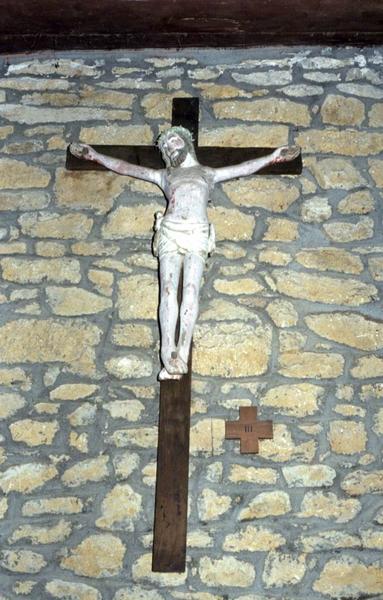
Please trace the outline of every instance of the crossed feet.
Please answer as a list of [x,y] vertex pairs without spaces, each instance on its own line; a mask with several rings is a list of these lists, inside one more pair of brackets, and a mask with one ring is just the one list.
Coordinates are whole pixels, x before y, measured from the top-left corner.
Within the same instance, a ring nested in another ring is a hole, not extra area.
[[160,381],[167,380],[179,380],[188,370],[187,362],[181,358],[177,351],[171,352],[169,357],[167,356],[162,356],[162,359],[164,366],[159,373],[158,378]]

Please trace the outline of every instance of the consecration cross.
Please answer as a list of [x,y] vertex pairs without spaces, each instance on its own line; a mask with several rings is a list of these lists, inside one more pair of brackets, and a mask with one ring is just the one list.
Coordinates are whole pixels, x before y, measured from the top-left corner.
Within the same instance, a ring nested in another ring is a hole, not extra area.
[[240,419],[236,421],[225,421],[225,439],[240,439],[240,453],[259,453],[259,439],[271,439],[273,436],[272,421],[257,421],[257,407],[239,407]]
[[301,157],[297,147],[266,148],[198,147],[199,98],[179,98],[173,100],[172,127],[160,137],[158,145],[166,165],[164,170],[157,146],[88,146],[84,144],[72,144],[68,149],[66,167],[71,170],[108,170],[150,181],[162,189],[167,201],[165,214],[156,215],[156,233],[153,243],[160,265],[160,301],[161,359],[163,367],[159,375],[160,387],[159,429],[152,570],[158,572],[181,572],[185,571],[186,545],[192,355],[192,333],[197,316],[199,291],[205,259],[214,247],[214,230],[207,220],[207,205],[214,184],[254,173],[267,174],[300,174],[302,166]]

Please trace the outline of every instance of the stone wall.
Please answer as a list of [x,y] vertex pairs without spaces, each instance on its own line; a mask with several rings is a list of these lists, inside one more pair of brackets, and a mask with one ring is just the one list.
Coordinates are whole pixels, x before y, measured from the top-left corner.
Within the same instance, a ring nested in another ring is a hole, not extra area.
[[[0,83],[0,215],[0,322],[1,514],[0,598],[95,600],[254,600],[383,597],[383,471],[380,463],[383,428],[383,328],[379,290],[383,277],[382,201],[383,163],[382,55],[379,49],[276,49],[245,51],[201,51],[47,55],[2,59]],[[303,176],[265,176],[227,183],[218,188],[209,212],[218,232],[218,248],[205,270],[199,324],[195,336],[190,475],[190,506],[187,570],[185,574],[154,574],[150,571],[158,406],[157,266],[149,251],[154,212],[165,205],[155,187],[109,173],[65,172],[65,149],[69,141],[149,144],[170,121],[173,96],[201,96],[201,145],[273,146],[296,142],[304,148]],[[238,442],[224,441],[224,420],[237,418],[239,406],[258,405],[260,418],[274,420],[274,440],[261,442],[260,456],[239,455]]]

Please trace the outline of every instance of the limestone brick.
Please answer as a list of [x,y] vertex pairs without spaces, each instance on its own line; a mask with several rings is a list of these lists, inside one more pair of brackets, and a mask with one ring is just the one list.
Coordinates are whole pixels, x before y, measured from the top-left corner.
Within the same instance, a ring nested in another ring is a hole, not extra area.
[[72,123],[76,121],[82,122],[92,120],[98,121],[100,120],[113,121],[117,120],[126,121],[130,119],[131,115],[130,111],[124,110],[116,110],[103,108],[93,107],[88,108],[84,107],[78,107],[74,111],[72,107],[44,107],[26,106],[19,104],[6,103],[0,105],[0,115],[8,121],[21,123],[29,125],[44,123]]
[[294,298],[329,304],[341,304],[351,306],[356,306],[370,302],[376,298],[378,289],[374,286],[355,279],[339,279],[293,271],[274,270],[273,274],[276,284],[277,291],[286,295]]
[[358,358],[353,367],[350,371],[351,375],[356,378],[362,379],[378,377],[383,377],[383,358],[374,355]]
[[112,301],[93,293],[83,289],[74,287],[47,287],[46,290],[48,301],[54,314],[62,316],[75,316],[93,314],[104,311],[112,307]]
[[[288,127],[284,125],[255,125],[247,127],[243,126],[222,127],[218,127],[211,129],[204,129],[200,132],[199,143],[202,146],[225,146],[244,147],[260,146],[269,147],[279,147],[288,143]],[[204,94],[212,94],[218,88],[229,88],[232,86],[212,86],[209,88],[205,88]],[[231,88],[237,92],[237,95],[241,95],[239,88]]]
[[279,362],[280,366],[279,372],[286,377],[313,378],[320,379],[335,378],[341,375],[344,369],[344,359],[342,355],[333,353],[295,352],[288,352],[280,354]]
[[379,563],[367,565],[355,558],[347,555],[332,559],[326,563],[319,577],[314,583],[313,587],[314,591],[325,594],[333,598],[347,597],[352,598],[356,598],[361,594],[375,595],[383,593],[383,571]]
[[78,214],[69,214],[61,215],[57,213],[39,212],[41,213],[27,213],[19,218],[19,222],[23,234],[28,236],[42,238],[79,239],[85,239],[90,232],[93,225],[93,220],[84,215]]
[[201,324],[196,327],[194,338],[195,347],[194,356],[194,370],[196,374],[213,376],[232,377],[258,375],[267,371],[271,348],[271,331],[269,326],[260,324],[255,327],[246,323],[236,323],[219,323],[212,326]]
[[142,497],[134,491],[130,485],[126,484],[118,484],[106,495],[101,504],[101,517],[96,520],[96,526],[103,529],[134,531],[134,523],[139,517],[142,507]]
[[275,491],[273,492],[263,492],[257,495],[246,507],[241,510],[238,517],[240,521],[245,521],[264,518],[271,516],[276,516],[283,515],[291,511],[291,505],[289,496],[286,492],[280,491]]
[[68,365],[74,372],[90,376],[95,374],[95,356],[94,347],[100,340],[100,330],[94,325],[78,321],[67,321],[63,322],[52,319],[43,320],[25,319],[20,319],[16,321],[11,321],[0,327],[0,361],[7,363],[22,363],[26,362],[33,363],[62,362]]
[[130,353],[123,356],[115,357],[108,359],[105,363],[105,367],[108,373],[119,379],[138,378],[151,376],[153,369],[152,362],[148,359],[144,359],[142,356]]
[[14,573],[38,574],[47,564],[47,563],[42,554],[26,550],[3,550],[0,556],[0,565],[5,569]]
[[368,217],[362,217],[358,222],[354,223],[336,221],[324,224],[324,229],[328,237],[333,241],[343,243],[362,240],[372,238],[374,234],[374,223],[372,219]]
[[156,212],[162,212],[164,207],[159,204],[152,204],[123,206],[117,207],[116,210],[109,214],[108,219],[102,230],[103,237],[107,239],[117,239],[139,237],[149,238],[153,236],[154,216]]
[[82,427],[93,423],[96,417],[97,411],[97,407],[87,402],[84,402],[76,409],[68,415],[68,420],[73,427]]
[[124,145],[128,143],[132,145],[136,144],[139,145],[144,144],[151,145],[153,141],[153,134],[149,125],[120,125],[111,124],[109,125],[102,125],[90,127],[82,127],[80,131],[80,138],[83,143],[91,144],[97,144],[120,145]]
[[66,598],[70,598],[70,600],[102,600],[101,593],[94,588],[85,584],[76,582],[76,583],[65,581],[59,579],[55,579],[46,583],[45,589],[52,597],[64,600]]
[[369,118],[369,123],[370,127],[381,127],[383,124],[383,108],[381,103],[377,103],[372,105],[372,107],[368,114]]
[[262,578],[265,584],[266,588],[277,587],[281,587],[287,585],[296,585],[302,580],[306,572],[306,557],[304,554],[300,555],[294,555],[272,551],[267,555]]
[[324,390],[321,386],[307,383],[301,383],[299,384],[290,384],[280,385],[269,390],[259,401],[262,406],[272,407],[281,413],[297,417],[303,417],[316,414],[319,410]]
[[298,314],[294,306],[291,302],[285,300],[281,300],[277,299],[268,304],[266,310],[270,317],[273,321],[275,325],[282,328],[289,327],[296,325],[298,321]]
[[145,410],[145,406],[138,400],[118,400],[109,402],[104,404],[103,408],[108,411],[112,418],[121,418],[130,421],[134,422],[139,420],[142,412]]
[[238,119],[248,121],[268,121],[280,123],[289,123],[303,126],[307,126],[311,123],[311,118],[307,107],[303,104],[288,100],[276,99],[264,99],[260,100],[253,100],[252,102],[236,100],[217,102],[213,104],[213,108],[216,118],[223,119]]
[[139,428],[135,428],[118,430],[113,433],[109,441],[119,448],[130,446],[137,446],[141,448],[153,448],[157,447],[158,437],[158,431],[156,427],[143,427]]
[[250,563],[239,560],[233,557],[225,557],[215,560],[205,556],[200,559],[199,564],[199,575],[201,580],[205,585],[214,587],[221,586],[247,587],[253,584],[255,580],[255,569]]
[[120,453],[113,457],[113,465],[116,476],[118,480],[122,480],[128,478],[132,474],[134,470],[138,468],[140,460],[138,454],[129,451]]
[[55,191],[55,201],[58,207],[79,210],[94,210],[96,214],[105,214],[113,207],[114,201],[123,191],[125,184],[124,177],[118,177],[114,174],[109,172],[95,172],[67,171],[63,168],[59,168],[56,173],[54,193]]
[[373,278],[377,281],[383,281],[383,257],[373,257],[369,259],[368,260],[368,267],[371,274]]
[[262,285],[258,283],[255,279],[249,278],[241,278],[243,279],[229,280],[216,279],[214,282],[214,288],[219,292],[223,294],[233,295],[235,296],[243,294],[253,294],[261,291],[264,289]]
[[355,496],[360,496],[371,493],[381,493],[383,490],[383,471],[368,471],[358,470],[346,476],[341,483],[341,487],[348,495]]
[[[299,198],[299,189],[292,183],[285,182],[282,178],[277,179],[275,177],[251,178],[245,178],[240,180],[230,181],[222,185],[223,189],[231,201],[235,204],[242,207],[255,207],[278,213],[284,212]],[[266,143],[270,146],[270,140]]]
[[299,134],[296,139],[296,143],[302,147],[303,151],[310,153],[320,153],[327,154],[329,153],[350,156],[368,156],[380,153],[383,145],[383,135],[378,133],[369,133],[356,130],[342,130],[327,128],[324,130],[307,130]]
[[151,552],[146,554],[142,555],[133,563],[132,570],[132,577],[134,582],[142,582],[154,584],[156,588],[160,587],[171,588],[179,586],[185,583],[189,572],[186,569],[184,573],[168,572],[170,573],[158,573],[152,571],[152,556]]
[[260,457],[270,460],[276,463],[285,463],[291,460],[297,460],[308,463],[312,461],[315,455],[317,448],[317,443],[313,440],[301,443],[295,443],[291,434],[285,424],[273,424],[273,440],[262,440],[260,443],[260,449],[259,453]]
[[47,187],[50,181],[50,176],[49,172],[39,167],[29,165],[22,161],[9,158],[2,158],[0,161],[0,185],[2,189],[42,188]]
[[346,96],[329,94],[326,98],[321,107],[321,111],[322,122],[341,126],[348,125],[356,126],[361,125],[365,117],[365,111],[363,102],[355,98],[351,98]]
[[360,274],[363,270],[363,263],[359,257],[341,248],[325,247],[320,248],[310,249],[303,249],[296,254],[295,259],[298,263],[310,269],[315,269],[321,271],[327,271],[327,270],[350,274]]
[[312,223],[320,223],[330,218],[332,214],[332,210],[331,206],[326,198],[319,197],[315,197],[304,201],[301,208],[301,216],[303,222]]
[[24,419],[22,420],[13,422],[9,427],[12,439],[16,442],[21,442],[30,447],[52,444],[55,436],[59,429],[59,424],[57,420],[49,421],[37,421],[30,419]]
[[276,248],[269,248],[262,250],[259,254],[259,262],[267,263],[276,266],[285,266],[292,261],[292,257],[289,253],[280,251]]
[[313,158],[306,159],[306,164],[316,179],[321,188],[326,190],[337,189],[341,189],[350,190],[365,184],[365,181],[359,172],[351,161],[346,159],[336,158],[317,160]]
[[5,280],[20,284],[31,283],[40,283],[47,281],[57,283],[79,283],[81,276],[79,263],[76,259],[66,258],[39,259],[31,260],[16,258],[2,258],[0,262],[2,269],[2,276]]
[[0,393],[0,419],[6,419],[12,416],[25,406],[26,402],[24,398],[18,393],[8,392],[10,393]]
[[121,279],[118,286],[118,299],[117,304],[120,319],[124,320],[135,319],[143,319],[156,320],[157,316],[158,292],[158,282],[156,276],[149,274],[144,274],[140,275],[134,275]]
[[26,463],[24,464],[11,467],[1,473],[0,478],[0,487],[5,494],[12,492],[27,494],[41,487],[46,483],[55,477],[58,473],[57,469],[52,465],[41,463]]
[[113,292],[114,277],[113,273],[106,271],[91,269],[88,272],[88,278],[98,292],[106,296],[112,296]]
[[256,220],[252,215],[246,214],[236,209],[230,209],[222,206],[208,207],[208,218],[214,225],[216,233],[216,239],[220,242],[226,240],[233,242],[251,240],[254,232]]
[[371,159],[368,161],[369,165],[369,172],[371,176],[375,182],[378,187],[383,187],[383,160],[375,159]]
[[267,528],[250,525],[234,534],[230,534],[226,536],[223,545],[223,550],[230,552],[239,552],[243,551],[248,552],[266,551],[268,552],[276,549],[282,546],[286,543],[286,539],[281,535]]
[[60,564],[63,569],[68,569],[81,576],[96,578],[112,577],[120,573],[126,550],[125,546],[119,538],[110,534],[98,534],[87,537],[77,546],[71,549],[69,556],[62,559]]
[[357,313],[343,312],[332,312],[334,313],[313,314],[306,317],[305,322],[312,331],[325,338],[357,349],[369,351],[377,350],[383,347],[383,325],[379,322]]
[[190,430],[190,450],[191,454],[196,455],[200,453],[207,453],[211,455],[215,455],[222,454],[223,450],[223,445],[225,434],[225,425],[223,419],[215,419],[208,418],[204,419],[201,419],[194,424]]
[[218,519],[229,510],[232,502],[230,496],[217,494],[214,490],[208,488],[204,488],[199,496],[197,503],[199,519],[202,521],[212,521]]
[[50,399],[56,401],[67,401],[82,400],[91,396],[99,389],[97,385],[89,384],[64,384],[54,389],[50,392]]
[[83,512],[84,505],[81,499],[74,496],[64,496],[66,497],[45,498],[34,500],[30,500],[24,503],[22,509],[22,515],[26,517],[45,515],[60,515],[77,514]]
[[41,544],[51,544],[61,542],[68,538],[73,530],[70,522],[62,519],[55,524],[52,524],[48,527],[43,527],[32,525],[22,525],[15,529],[9,539],[10,544],[23,540],[29,540],[32,545]]
[[106,476],[107,478],[109,472],[108,467],[109,460],[108,456],[102,456],[85,460],[73,465],[65,470],[61,478],[64,484],[69,487],[76,487],[84,484],[90,481],[92,482],[102,481]]
[[239,465],[232,465],[228,478],[232,483],[253,483],[259,485],[272,485],[276,484],[278,478],[277,473],[274,469],[267,468],[247,467],[237,464]]
[[299,228],[298,223],[291,221],[287,219],[277,218],[268,218],[266,221],[267,225],[267,229],[262,238],[264,241],[268,241],[291,242],[299,238]]
[[359,513],[361,509],[361,505],[358,500],[350,499],[342,499],[337,497],[334,493],[330,492],[325,493],[319,492],[307,492],[304,497],[301,506],[301,512],[296,515],[300,518],[319,518],[325,520],[332,520],[337,523],[347,523],[356,517]]
[[283,477],[284,477],[289,487],[328,487],[332,485],[336,476],[336,471],[331,467],[324,465],[299,465],[295,466],[286,466],[282,468]]
[[363,190],[354,192],[345,197],[344,199],[339,202],[337,209],[341,214],[367,214],[373,210],[374,210],[375,206],[374,200],[371,194],[368,190]]
[[359,536],[336,530],[332,530],[328,531],[321,531],[313,535],[305,535],[301,537],[300,542],[305,552],[321,552],[335,549],[356,548],[360,547],[360,540]]
[[64,256],[66,251],[65,245],[59,242],[36,242],[35,249],[37,255],[48,258],[56,258]]

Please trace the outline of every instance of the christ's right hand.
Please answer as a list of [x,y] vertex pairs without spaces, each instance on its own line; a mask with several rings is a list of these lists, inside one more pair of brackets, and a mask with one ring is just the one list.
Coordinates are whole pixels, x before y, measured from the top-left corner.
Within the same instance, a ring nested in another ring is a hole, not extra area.
[[96,156],[96,153],[94,149],[90,146],[86,144],[76,143],[72,143],[69,148],[71,153],[78,158],[80,158],[88,160],[95,160]]

